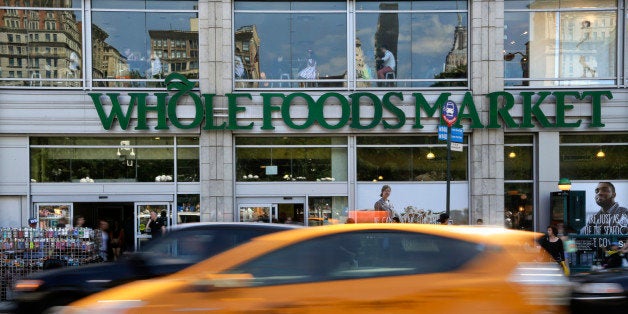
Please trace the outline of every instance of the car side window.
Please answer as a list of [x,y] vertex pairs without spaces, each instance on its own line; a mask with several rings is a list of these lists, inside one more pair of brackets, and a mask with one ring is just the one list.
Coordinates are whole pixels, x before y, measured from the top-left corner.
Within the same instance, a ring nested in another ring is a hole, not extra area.
[[221,232],[218,230],[181,230],[169,234],[156,240],[147,247],[143,254],[152,256],[144,261],[149,265],[161,265],[179,263],[190,263],[197,262],[211,255],[215,251],[219,249],[216,244]]
[[292,245],[264,255],[244,264],[231,269],[227,273],[249,274],[253,275],[253,285],[258,286],[323,281],[418,274],[444,272],[459,268],[481,252],[484,248],[474,243],[449,238],[417,233],[375,230],[371,231],[350,232],[317,238]]
[[182,263],[195,263],[232,248],[255,237],[269,233],[274,231],[272,229],[238,228],[229,227],[225,228],[178,230],[156,240],[146,249],[146,253],[154,257],[145,262],[150,265],[160,265]]

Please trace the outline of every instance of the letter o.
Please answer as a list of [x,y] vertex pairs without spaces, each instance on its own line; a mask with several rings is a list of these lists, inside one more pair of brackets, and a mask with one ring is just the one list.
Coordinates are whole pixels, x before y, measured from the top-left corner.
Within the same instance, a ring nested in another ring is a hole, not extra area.
[[[342,95],[338,93],[331,92],[323,94],[317,101],[317,105],[315,111],[311,111],[310,114],[315,113],[314,117],[323,128],[328,129],[339,129],[343,127],[348,123],[350,116],[350,107],[347,99]],[[335,125],[331,125],[326,121],[323,110],[326,100],[332,97],[336,98],[340,103],[341,108],[342,112],[340,119]]]
[[177,116],[176,111],[177,104],[174,97],[169,102],[167,110],[168,112],[168,117],[174,127],[181,129],[190,129],[198,127],[203,120],[204,116],[204,107],[199,95],[193,93],[189,93],[188,96],[192,98],[195,106],[195,116],[193,121],[188,125],[182,124]]
[[[316,104],[312,97],[307,94],[303,93],[292,93],[287,96],[283,101],[281,110],[283,122],[290,128],[293,129],[306,129],[310,127],[314,122],[317,119],[311,114]],[[292,122],[290,115],[290,108],[292,100],[299,97],[305,100],[307,104],[308,110],[308,119],[302,125],[298,125]]]

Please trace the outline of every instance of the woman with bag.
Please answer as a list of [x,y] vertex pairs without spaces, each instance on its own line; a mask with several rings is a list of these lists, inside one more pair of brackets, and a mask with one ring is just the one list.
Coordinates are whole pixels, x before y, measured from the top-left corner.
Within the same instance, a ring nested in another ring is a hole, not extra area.
[[557,228],[553,226],[547,226],[547,235],[540,239],[540,243],[541,247],[547,251],[551,256],[561,267],[566,275],[568,276],[570,272],[565,260],[565,256],[564,247],[563,241],[557,236],[558,232]]

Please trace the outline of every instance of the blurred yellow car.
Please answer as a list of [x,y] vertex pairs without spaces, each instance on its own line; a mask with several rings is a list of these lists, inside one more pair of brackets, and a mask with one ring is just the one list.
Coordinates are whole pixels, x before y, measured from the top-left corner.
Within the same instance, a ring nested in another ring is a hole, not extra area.
[[546,263],[546,253],[537,249],[535,240],[541,234],[493,227],[408,224],[346,224],[297,229],[263,236],[169,276],[151,280],[138,281],[93,295],[64,307],[56,309],[56,313],[236,313],[252,312],[281,313],[487,313],[568,313],[569,282],[556,263]]

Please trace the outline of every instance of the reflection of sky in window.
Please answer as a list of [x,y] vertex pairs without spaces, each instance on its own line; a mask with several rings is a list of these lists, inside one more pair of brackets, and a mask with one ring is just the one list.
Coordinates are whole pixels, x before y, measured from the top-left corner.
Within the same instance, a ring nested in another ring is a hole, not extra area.
[[[525,44],[529,41],[529,13],[525,12],[519,12],[517,13],[505,13],[505,28],[504,47],[505,53],[514,53],[519,52],[526,55],[526,48]],[[519,78],[523,77],[523,69],[520,63],[522,56],[517,54],[514,59],[510,61],[505,61],[505,78]]]
[[287,2],[273,1],[234,1],[234,10],[254,10],[258,11],[262,10],[266,11],[275,10],[346,10],[346,3],[343,1],[332,1],[328,2],[322,1],[303,1]]
[[342,14],[246,14],[236,14],[235,21],[235,31],[244,26],[255,25],[260,39],[260,71],[269,71],[277,57],[283,56],[285,61],[292,62],[293,68],[300,68],[306,55],[307,49],[312,49],[315,54],[318,64],[318,69],[321,75],[342,75],[346,69],[346,48],[347,36],[346,15]]
[[[399,13],[399,31],[397,55],[398,78],[432,78],[443,71],[447,55],[453,46],[455,26],[458,22],[458,15],[454,13],[430,14],[403,14]],[[374,55],[375,47],[375,32],[377,31],[378,13],[368,14],[358,14],[357,21],[357,36],[361,41],[365,59],[368,65],[373,67],[375,63]],[[462,25],[466,25],[466,14],[462,14]]]
[[105,41],[122,53],[128,48],[132,51],[139,53],[142,57],[146,57],[147,53],[150,49],[150,39],[148,33],[149,30],[158,30],[165,31],[169,30],[190,31],[190,19],[196,17],[196,14],[188,13],[158,13],[114,12],[94,12],[92,16],[93,23],[102,29],[109,36]]

